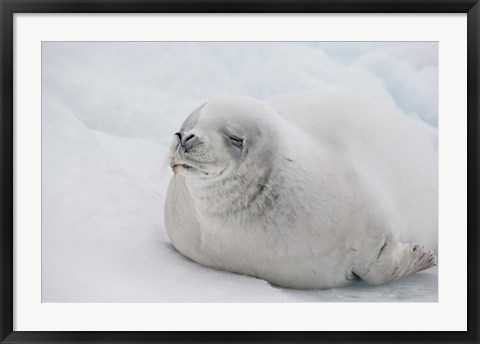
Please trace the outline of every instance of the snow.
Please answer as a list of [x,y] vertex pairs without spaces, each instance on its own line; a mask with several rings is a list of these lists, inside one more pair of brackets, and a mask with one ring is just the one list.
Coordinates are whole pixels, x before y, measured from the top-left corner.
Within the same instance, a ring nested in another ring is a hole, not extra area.
[[374,100],[386,108],[395,107],[406,115],[415,116],[436,132],[438,95],[437,43],[71,43],[43,42],[42,81],[42,302],[234,302],[437,301],[437,268],[418,273],[386,286],[375,287],[358,282],[347,288],[304,291],[275,287],[259,279],[206,268],[180,255],[170,244],[163,223],[164,198],[171,172],[166,163],[167,147],[173,134],[191,111],[211,97],[225,93],[252,95],[262,99],[286,92],[334,87],[347,89]]

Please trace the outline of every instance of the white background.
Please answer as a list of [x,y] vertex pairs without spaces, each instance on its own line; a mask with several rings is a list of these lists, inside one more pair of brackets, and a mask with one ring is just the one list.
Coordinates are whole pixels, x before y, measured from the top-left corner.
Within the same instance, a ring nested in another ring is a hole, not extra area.
[[[44,16],[22,15],[16,17],[15,72],[16,82],[16,172],[16,260],[15,330],[176,330],[183,329],[318,330],[464,330],[466,325],[466,141],[466,17],[462,15],[370,16],[261,15],[244,16],[102,16]],[[440,272],[440,303],[434,304],[132,304],[40,304],[40,276],[40,172],[40,135],[40,44],[42,40],[250,40],[309,40],[313,41],[338,40],[427,40],[440,42],[440,251],[451,252],[442,262]],[[455,319],[449,319],[446,314],[456,314]]]

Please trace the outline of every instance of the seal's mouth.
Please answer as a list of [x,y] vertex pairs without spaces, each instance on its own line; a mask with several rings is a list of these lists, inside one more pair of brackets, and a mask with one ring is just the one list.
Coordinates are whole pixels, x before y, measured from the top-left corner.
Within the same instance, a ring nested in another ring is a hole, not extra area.
[[170,166],[172,170],[175,174],[180,173],[182,173],[180,171],[192,173],[199,173],[207,175],[210,173],[206,171],[201,167],[200,163],[198,167],[197,164],[194,160],[191,164],[190,161],[186,162],[180,161],[184,159],[182,159],[179,161],[177,157],[172,157],[169,163]]
[[190,170],[197,170],[199,169],[189,164],[183,162],[179,162],[174,159],[173,158],[170,162],[170,166],[173,172],[176,173],[179,169]]
[[186,169],[190,169],[193,168],[193,167],[187,164],[183,163],[181,164],[177,163],[173,165],[172,168],[174,170],[176,169],[174,168],[182,167]]

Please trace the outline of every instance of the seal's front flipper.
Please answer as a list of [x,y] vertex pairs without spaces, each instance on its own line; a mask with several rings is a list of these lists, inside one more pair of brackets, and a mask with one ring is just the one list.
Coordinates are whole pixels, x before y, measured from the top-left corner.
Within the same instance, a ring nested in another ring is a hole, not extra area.
[[376,285],[386,284],[404,276],[427,269],[436,265],[436,259],[433,251],[425,249],[423,246],[411,243],[405,244],[389,238],[388,237],[378,251],[376,251],[376,257],[368,259],[366,263],[361,264],[354,268],[354,273],[367,282]]

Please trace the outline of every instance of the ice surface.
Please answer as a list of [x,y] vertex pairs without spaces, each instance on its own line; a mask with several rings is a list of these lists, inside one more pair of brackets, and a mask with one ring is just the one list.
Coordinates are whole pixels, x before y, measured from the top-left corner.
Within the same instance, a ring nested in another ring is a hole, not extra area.
[[172,134],[191,111],[210,97],[223,93],[240,93],[265,98],[284,92],[333,86],[354,90],[387,106],[395,106],[408,115],[415,115],[431,125],[437,122],[437,45],[432,43],[355,44],[190,43],[43,43],[42,174],[42,301],[47,302],[224,302],[437,301],[437,268],[430,269],[385,286],[373,287],[361,282],[341,289],[302,291],[276,287],[256,278],[209,269],[182,257],[170,244],[163,225],[163,209],[165,193],[171,172],[166,165],[166,152]]

